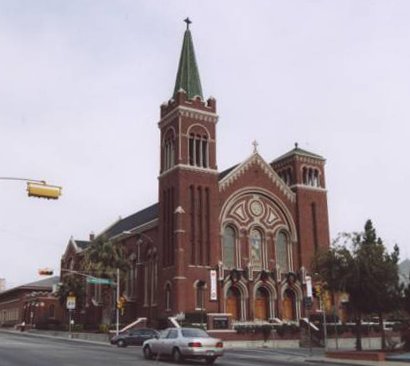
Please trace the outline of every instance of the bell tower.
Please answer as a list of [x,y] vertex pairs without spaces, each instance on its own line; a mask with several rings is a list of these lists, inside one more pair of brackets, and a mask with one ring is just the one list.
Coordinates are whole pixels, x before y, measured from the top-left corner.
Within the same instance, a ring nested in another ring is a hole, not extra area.
[[217,215],[218,174],[216,160],[216,124],[218,119],[215,99],[204,100],[190,27],[191,22],[188,18],[184,20],[187,25],[185,30],[174,90],[171,99],[162,105],[159,124],[161,156],[159,182],[159,201],[160,265],[164,268],[163,273],[172,288],[172,313],[180,312],[184,303],[187,307],[187,299],[195,297],[192,287],[194,281],[207,281],[209,277],[209,265],[216,265],[218,236]]

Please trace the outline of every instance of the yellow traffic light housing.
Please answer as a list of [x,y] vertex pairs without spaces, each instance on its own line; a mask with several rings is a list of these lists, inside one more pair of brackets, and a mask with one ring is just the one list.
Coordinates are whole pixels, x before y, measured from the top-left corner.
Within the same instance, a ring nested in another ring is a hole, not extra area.
[[126,301],[126,300],[122,295],[117,302],[117,308],[120,309],[124,309]]
[[42,183],[28,182],[27,184],[27,188],[28,196],[31,197],[36,197],[50,199],[58,199],[61,195],[62,188],[58,186],[49,185],[44,182]]

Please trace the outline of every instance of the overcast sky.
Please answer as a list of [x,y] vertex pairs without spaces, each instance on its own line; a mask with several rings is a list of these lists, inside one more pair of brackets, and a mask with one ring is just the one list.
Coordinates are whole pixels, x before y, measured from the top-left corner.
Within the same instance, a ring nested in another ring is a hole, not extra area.
[[57,269],[71,234],[77,239],[87,239],[91,230],[97,234],[120,217],[125,217],[157,201],[157,178],[159,170],[159,105],[171,97],[185,25],[182,21],[187,15],[193,20],[192,31],[204,94],[217,98],[219,118],[217,134],[218,168],[222,170],[246,159],[252,152],[251,141],[258,140],[260,154],[269,162],[292,148],[297,141],[300,147],[322,155],[327,159],[326,167],[331,237],[342,231],[361,231],[367,218],[371,218],[388,247],[399,244],[403,258],[410,256],[409,195],[410,167],[407,159],[410,130],[410,1],[215,1],[57,0],[1,0],[0,8],[0,176],[40,179],[62,186],[64,195],[57,201],[27,198],[23,182],[0,181],[0,276],[12,287],[39,279],[36,271],[43,266]]

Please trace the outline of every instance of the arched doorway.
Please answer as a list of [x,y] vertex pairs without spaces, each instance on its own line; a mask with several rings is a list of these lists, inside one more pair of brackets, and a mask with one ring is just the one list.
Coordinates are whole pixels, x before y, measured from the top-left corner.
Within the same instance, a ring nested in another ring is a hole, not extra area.
[[296,297],[294,292],[290,289],[286,289],[283,295],[282,306],[282,319],[285,320],[296,320]]
[[228,290],[226,296],[226,313],[228,313],[232,314],[232,319],[235,320],[239,320],[240,318],[240,293],[238,289],[238,288],[231,286]]
[[265,287],[259,287],[256,292],[255,300],[254,317],[255,319],[264,320],[268,320],[269,314],[269,294]]

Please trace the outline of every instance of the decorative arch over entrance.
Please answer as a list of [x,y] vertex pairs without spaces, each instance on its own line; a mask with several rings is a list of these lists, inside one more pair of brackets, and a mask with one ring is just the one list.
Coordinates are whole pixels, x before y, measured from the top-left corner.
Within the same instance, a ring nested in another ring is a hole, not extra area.
[[224,289],[224,301],[225,313],[232,313],[233,320],[246,320],[246,311],[247,313],[246,304],[249,297],[248,291],[246,285],[240,281],[234,283],[230,280],[225,282]]
[[253,315],[254,319],[263,320],[268,320],[275,317],[275,305],[277,298],[277,293],[275,288],[275,284],[269,280],[263,281],[259,279],[255,284],[253,288],[253,301],[254,299],[253,308]]

